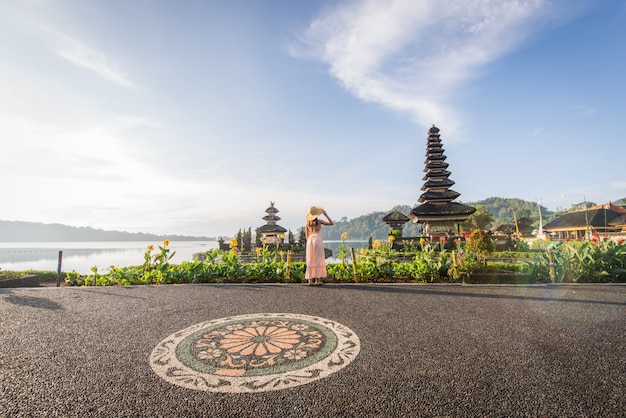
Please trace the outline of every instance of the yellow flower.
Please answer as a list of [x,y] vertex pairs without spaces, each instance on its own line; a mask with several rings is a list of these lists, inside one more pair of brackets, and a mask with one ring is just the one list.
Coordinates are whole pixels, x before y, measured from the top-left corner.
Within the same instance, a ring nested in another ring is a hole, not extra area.
[[260,247],[256,247],[256,249],[255,250],[257,255],[261,255],[261,253],[262,249]]
[[341,240],[346,240],[348,237],[348,232],[346,231],[345,233],[344,231],[341,235]]
[[393,235],[389,235],[388,238],[388,242],[392,243],[394,241],[395,237]]
[[238,243],[237,239],[236,238],[232,238],[230,241],[230,248],[237,247]]
[[375,240],[373,244],[373,248],[375,249],[379,248],[381,244],[379,240]]
[[154,246],[152,245],[148,245],[147,250],[149,252],[154,251]]
[[280,238],[283,239],[285,238],[285,234],[283,232],[281,235],[280,233]]
[[166,247],[168,247],[169,244],[169,240],[164,240],[163,242],[163,246]]
[[422,237],[423,238],[420,238],[419,242],[423,244],[425,241],[426,240]]

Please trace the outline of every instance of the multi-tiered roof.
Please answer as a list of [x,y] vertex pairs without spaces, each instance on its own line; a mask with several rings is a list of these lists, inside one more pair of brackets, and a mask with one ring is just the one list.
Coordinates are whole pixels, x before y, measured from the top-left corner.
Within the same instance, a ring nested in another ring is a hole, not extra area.
[[288,230],[276,223],[281,219],[277,214],[279,211],[274,205],[275,202],[270,201],[270,206],[264,211],[268,214],[261,219],[266,220],[266,225],[261,226],[257,230],[258,234],[259,232],[267,242],[274,242],[277,240],[284,241],[280,236]]
[[476,209],[453,201],[461,194],[449,188],[456,183],[448,178],[452,174],[447,169],[450,165],[445,162],[446,159],[438,128],[433,125],[428,134],[426,152],[424,184],[421,189],[424,193],[418,198],[420,205],[412,209],[409,216],[414,222],[425,223],[425,233],[440,234],[453,233],[452,226],[456,223],[464,222]]

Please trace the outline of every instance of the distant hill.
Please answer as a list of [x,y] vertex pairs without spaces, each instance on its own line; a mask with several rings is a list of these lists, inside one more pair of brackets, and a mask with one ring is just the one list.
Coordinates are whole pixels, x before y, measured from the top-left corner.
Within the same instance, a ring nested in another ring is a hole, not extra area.
[[619,199],[611,203],[614,205],[625,206],[626,206],[626,197]]
[[[514,219],[513,212],[508,208],[512,207],[515,212],[515,216],[519,219],[525,217],[537,221],[539,220],[539,213],[536,202],[527,201],[522,199],[516,198],[490,197],[479,201],[463,203],[474,207],[479,206],[483,206],[485,211],[492,213],[494,220],[494,225],[505,223],[513,223]],[[545,207],[541,206],[541,212],[544,220],[550,218],[554,213]]]
[[[389,232],[389,227],[381,221],[383,217],[395,209],[408,216],[411,209],[418,204],[412,206],[406,205],[398,205],[384,212],[374,212],[349,220],[344,218],[335,222],[335,227],[322,229],[324,238],[330,240],[339,240],[343,232],[348,232],[348,239],[360,240],[369,238],[386,240]],[[513,223],[513,213],[507,209],[512,206],[518,219],[525,217],[538,221],[539,216],[536,203],[516,198],[509,198],[491,197],[486,199],[474,202],[462,202],[470,206],[484,206],[485,210],[493,215],[495,225],[503,223]],[[403,228],[403,236],[419,236],[419,225],[408,221]],[[555,213],[542,206],[542,215],[544,219],[548,219]]]
[[96,229],[89,227],[76,227],[59,224],[48,224],[32,222],[14,221],[0,221],[0,242],[93,242],[106,241],[110,242],[115,241],[154,241],[158,240],[185,241],[202,241],[215,239],[207,237],[196,237],[177,235],[159,235],[143,233],[133,233],[121,231],[107,231],[100,229]]

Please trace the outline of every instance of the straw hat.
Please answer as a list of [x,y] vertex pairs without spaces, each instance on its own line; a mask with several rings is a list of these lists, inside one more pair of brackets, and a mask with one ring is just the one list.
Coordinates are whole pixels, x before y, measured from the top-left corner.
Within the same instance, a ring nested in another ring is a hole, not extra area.
[[307,212],[306,219],[308,221],[310,221],[316,218],[323,213],[324,209],[322,206],[311,206],[308,213]]

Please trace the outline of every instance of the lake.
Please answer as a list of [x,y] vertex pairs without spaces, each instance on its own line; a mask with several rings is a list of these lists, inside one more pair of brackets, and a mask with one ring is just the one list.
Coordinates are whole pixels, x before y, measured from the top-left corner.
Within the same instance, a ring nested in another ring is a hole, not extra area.
[[[148,245],[154,245],[157,253],[160,242],[127,241],[125,242],[0,242],[0,269],[10,271],[42,270],[47,271],[57,271],[59,250],[63,252],[62,259],[62,271],[67,272],[74,270],[82,274],[91,274],[91,268],[95,266],[101,274],[109,271],[111,266],[121,267],[142,265],[144,261],[143,256]],[[169,246],[172,252],[177,251],[169,263],[179,264],[183,261],[191,261],[194,253],[206,252],[218,247],[217,241],[170,241]],[[348,248],[352,247],[356,250],[367,247],[367,241],[351,241],[343,243]],[[333,250],[333,256],[337,255],[341,241],[329,241],[325,241],[325,246]],[[326,260],[331,263],[339,261],[334,257]]]
[[[158,253],[158,245],[162,245],[162,242],[150,242],[132,241],[130,242],[22,242],[16,243],[0,242],[0,268],[4,270],[17,271],[34,270],[57,271],[59,251],[63,251],[62,260],[62,271],[67,272],[74,270],[82,274],[90,274],[92,267],[97,266],[100,273],[108,272],[110,266],[120,267],[142,265],[144,261],[143,257],[148,245],[153,245]],[[194,253],[209,251],[218,247],[217,241],[170,241],[168,248],[176,252],[170,262],[177,264],[185,260],[191,261]]]

